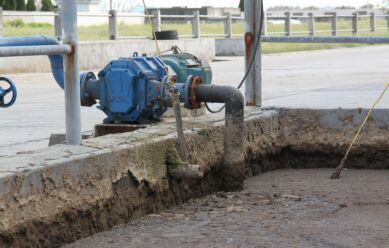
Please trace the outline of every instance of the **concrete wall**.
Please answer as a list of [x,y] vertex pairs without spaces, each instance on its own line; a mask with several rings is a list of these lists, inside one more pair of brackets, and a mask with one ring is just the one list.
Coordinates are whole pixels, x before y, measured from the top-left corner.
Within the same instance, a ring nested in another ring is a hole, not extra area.
[[[109,229],[113,226],[128,222],[131,218],[138,217],[216,190],[218,182],[221,178],[218,172],[223,160],[224,127],[223,114],[185,120],[186,135],[192,163],[212,167],[206,178],[195,180],[171,180],[167,174],[166,155],[170,152],[168,148],[177,147],[175,122],[158,123],[147,128],[129,133],[118,134],[85,140],[81,146],[69,146],[59,145],[38,151],[0,158],[0,247],[58,247],[62,244],[101,231]],[[344,154],[351,139],[366,115],[366,110],[344,110],[270,109],[266,110],[251,108],[246,110],[244,129],[241,134],[245,140],[246,168],[253,174],[281,168],[300,168],[333,167],[337,165]],[[354,168],[388,169],[389,154],[388,129],[389,125],[388,110],[376,110],[349,158],[350,164]]]
[[243,38],[237,38],[235,39],[216,39],[215,42],[215,48],[216,56],[244,56],[245,54],[245,46]]
[[[156,53],[154,40],[122,40],[120,41],[108,41],[86,42],[80,44],[80,64],[81,70],[101,69],[112,60],[122,57],[130,57],[134,52],[138,52],[140,55],[144,53],[149,55],[153,55]],[[22,57],[0,58],[0,73],[20,73],[49,72],[51,71],[50,64],[46,56],[37,56],[35,57]],[[214,39],[189,39],[185,40],[159,41],[161,51],[169,49],[173,46],[176,45],[186,52],[194,54],[200,58],[211,61],[215,56],[215,43]]]

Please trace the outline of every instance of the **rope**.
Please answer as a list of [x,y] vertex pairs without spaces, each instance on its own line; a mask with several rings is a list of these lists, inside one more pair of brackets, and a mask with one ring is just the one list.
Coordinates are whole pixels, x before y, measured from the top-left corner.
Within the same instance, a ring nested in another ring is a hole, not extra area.
[[145,0],[142,0],[146,15],[148,17],[151,27],[153,38],[155,42],[155,46],[157,54],[158,55],[160,55],[160,50],[157,38],[156,37],[156,33],[153,23],[152,25],[152,20],[146,5]]
[[347,161],[349,155],[352,148],[355,144],[359,137],[363,129],[370,118],[373,111],[378,104],[382,99],[389,87],[389,83],[387,83],[386,86],[380,95],[374,103],[368,112],[363,122],[359,128],[355,136],[346,152],[345,156],[342,159],[338,167],[336,168],[334,173],[332,174],[331,179],[336,179],[340,178],[340,175],[345,166],[345,162]]

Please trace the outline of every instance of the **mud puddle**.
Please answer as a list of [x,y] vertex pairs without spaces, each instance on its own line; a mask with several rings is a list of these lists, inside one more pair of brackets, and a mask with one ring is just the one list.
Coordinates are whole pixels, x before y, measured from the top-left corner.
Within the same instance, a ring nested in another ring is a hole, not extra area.
[[247,180],[244,192],[228,193],[220,192],[198,199],[194,199],[183,205],[157,214],[153,214],[120,226],[116,227],[111,231],[101,233],[63,247],[74,248],[99,247],[103,248],[124,247],[259,247],[389,247],[389,170],[345,170],[340,180],[329,180],[332,169],[302,169],[300,170],[282,170],[265,173]]

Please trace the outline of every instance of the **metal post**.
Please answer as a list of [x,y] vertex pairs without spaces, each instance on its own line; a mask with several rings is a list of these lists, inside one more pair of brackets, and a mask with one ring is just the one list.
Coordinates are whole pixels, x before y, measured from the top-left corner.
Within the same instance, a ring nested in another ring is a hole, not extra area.
[[0,9],[0,36],[3,36],[3,10],[1,6]]
[[375,32],[376,30],[377,25],[376,24],[376,16],[375,12],[372,12],[370,15],[370,30],[371,32]]
[[112,40],[117,40],[118,27],[117,26],[117,11],[115,10],[110,10],[109,13],[109,39]]
[[192,34],[193,38],[200,38],[200,11],[198,10],[194,10],[193,13],[194,17],[192,21]]
[[290,36],[291,34],[291,13],[289,12],[285,12],[285,36]]
[[262,36],[267,36],[268,34],[268,27],[267,20],[268,22],[267,18],[267,14],[265,11],[263,18],[263,25],[262,32]]
[[67,0],[65,1],[61,1],[61,7],[63,30],[63,44],[68,44],[72,46],[73,50],[71,54],[64,56],[64,68],[65,90],[65,108],[66,130],[66,144],[71,145],[77,145],[81,143],[81,114],[80,110],[81,106],[80,93],[80,76],[79,72],[78,49],[77,19],[77,0]]
[[159,9],[154,9],[150,11],[153,16],[152,20],[152,24],[154,28],[154,29],[156,32],[160,32],[161,30],[161,13]]
[[359,15],[356,11],[356,13],[353,13],[352,22],[352,29],[353,35],[357,35],[358,33],[358,23]]
[[315,18],[314,13],[308,13],[309,18],[308,21],[308,27],[309,35],[311,36],[315,36]]
[[389,29],[389,16],[387,16],[386,18],[387,26],[388,31]]
[[331,24],[332,34],[333,36],[337,36],[337,31],[338,27],[337,29],[338,24],[337,20],[338,20],[337,12],[334,12],[331,20]]
[[246,106],[262,106],[262,93],[261,56],[261,43],[257,51],[254,51],[256,41],[260,35],[259,30],[259,24],[262,18],[261,13],[261,0],[245,0],[245,44],[246,52],[245,59],[246,71],[247,71],[252,60],[253,56],[255,56],[254,64],[249,73],[245,83],[245,90]]
[[62,25],[61,14],[59,6],[55,6],[53,10],[54,10],[54,15],[55,13],[54,20],[54,30],[56,39],[59,41],[62,39]]
[[232,38],[232,17],[231,13],[227,13],[225,23],[225,37],[228,38]]

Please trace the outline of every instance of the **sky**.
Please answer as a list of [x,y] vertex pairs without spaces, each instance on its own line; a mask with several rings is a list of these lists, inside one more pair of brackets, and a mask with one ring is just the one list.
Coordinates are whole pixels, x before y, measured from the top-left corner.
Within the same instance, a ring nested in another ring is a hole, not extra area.
[[[264,0],[265,7],[277,5],[281,5],[306,6],[313,5],[321,7],[330,6],[336,6],[347,5],[359,7],[367,3],[374,4],[381,4],[383,0],[291,0]],[[231,6],[235,7],[239,5],[239,0],[183,0],[146,0],[146,4],[158,7],[181,6],[195,7],[208,6],[210,5],[215,6]]]

